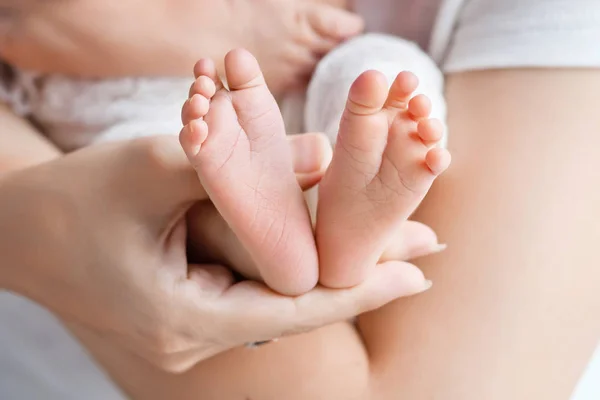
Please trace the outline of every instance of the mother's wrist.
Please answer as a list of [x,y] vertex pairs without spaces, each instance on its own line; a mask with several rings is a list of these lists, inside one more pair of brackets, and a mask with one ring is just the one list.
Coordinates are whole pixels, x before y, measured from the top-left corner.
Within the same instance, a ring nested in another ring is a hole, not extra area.
[[40,274],[40,267],[49,268],[53,263],[53,254],[49,250],[56,234],[48,218],[54,219],[57,215],[49,215],[53,212],[43,204],[49,199],[43,193],[49,193],[42,180],[37,179],[37,167],[0,175],[0,226],[2,230],[0,234],[0,288],[5,289],[27,295],[37,292],[37,286],[44,286],[40,281],[44,280]]
[[18,210],[14,210],[15,197],[15,188],[11,178],[11,174],[4,173],[0,175],[0,226],[2,230],[0,234],[0,288],[18,292],[19,282],[20,269],[24,266],[19,261],[18,255],[19,249],[16,248],[15,243],[18,239],[19,233],[14,231],[15,226],[18,222]]

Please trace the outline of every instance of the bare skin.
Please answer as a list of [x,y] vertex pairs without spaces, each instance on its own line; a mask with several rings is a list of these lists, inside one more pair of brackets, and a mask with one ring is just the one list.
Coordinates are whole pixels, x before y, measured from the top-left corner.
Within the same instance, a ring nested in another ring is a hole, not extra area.
[[[204,0],[151,1],[127,0],[115,3],[100,0],[60,1],[30,1],[8,2],[3,12],[4,17],[0,22],[0,56],[12,64],[27,69],[49,73],[58,73],[87,78],[114,76],[188,76],[190,66],[201,56],[220,60],[232,48],[243,46],[249,49],[259,58],[270,87],[276,94],[305,84],[320,57],[344,40],[360,33],[363,28],[362,19],[354,14],[339,8],[338,0],[325,1],[291,0]],[[135,24],[131,24],[131,15],[135,20]],[[131,62],[134,53],[136,62]],[[156,29],[159,22],[161,29]]]
[[439,121],[428,118],[431,107],[429,99],[423,95],[412,97],[418,83],[416,76],[409,72],[400,73],[389,90],[385,77],[376,71],[367,71],[357,78],[351,88],[340,126],[332,162],[320,184],[316,231],[320,265],[320,283],[328,287],[352,287],[363,280],[368,268],[375,265],[400,225],[407,220],[425,196],[435,178],[447,168],[450,162],[450,154],[444,149],[434,147],[442,137],[443,129]]
[[[406,263],[390,262],[383,268],[373,271],[372,280],[351,290],[336,291],[318,288],[297,299],[278,295],[257,282],[235,283],[229,270],[217,264],[187,265],[186,242],[203,246],[203,237],[223,238],[211,244],[229,256],[237,242],[231,240],[234,235],[207,200],[207,196],[175,137],[167,136],[90,147],[65,157],[28,124],[0,105],[0,225],[11,233],[0,240],[1,255],[0,288],[26,295],[50,309],[79,334],[102,339],[104,345],[135,354],[161,370],[180,372],[213,355],[246,342],[266,339],[325,325],[335,320],[344,320],[362,311],[377,307],[399,295],[410,295],[425,289],[423,274],[415,267]],[[313,134],[290,137],[299,186],[307,189],[319,181],[328,158],[329,144],[326,136]],[[390,261],[404,260],[430,251],[437,241],[433,232],[422,224],[406,223],[399,234],[406,237],[401,246],[386,253]],[[184,212],[200,199],[188,214],[188,220],[195,225],[188,242],[184,229]],[[35,252],[31,248],[33,236],[35,240]]]
[[450,400],[479,399],[536,399],[563,400],[569,397],[600,337],[600,268],[596,244],[600,239],[599,212],[600,188],[591,182],[600,182],[600,163],[596,155],[600,140],[600,118],[595,110],[600,98],[600,70],[540,70],[533,69],[472,72],[450,76],[446,83],[449,108],[450,149],[456,156],[453,165],[417,211],[416,217],[431,224],[449,244],[448,251],[419,263],[435,282],[433,290],[425,296],[395,303],[360,319],[359,326],[370,347],[381,390],[380,398],[392,398],[394,388],[401,389],[407,399],[442,398]]
[[[234,50],[226,56],[225,67],[229,90],[220,87],[212,61],[202,60],[195,66],[196,78],[182,111],[184,127],[180,135],[182,146],[214,203],[259,267],[259,276],[272,288],[286,294],[299,294],[313,287],[320,275],[320,282],[329,287],[351,287],[363,281],[369,266],[374,266],[395,234],[421,201],[435,178],[446,169],[451,160],[445,149],[433,148],[442,137],[441,122],[429,119],[430,103],[424,95],[412,97],[417,85],[417,78],[411,73],[401,73],[389,90],[384,76],[375,71],[365,72],[352,86],[333,158],[320,187],[316,232],[319,245],[320,272],[306,205],[293,176],[283,121],[276,103],[266,86],[256,60],[246,50]],[[278,267],[283,265],[290,268],[282,271]]]
[[319,278],[318,259],[309,213],[301,190],[296,181],[282,116],[275,100],[268,89],[256,59],[248,52],[240,49],[229,52],[225,59],[225,69],[229,90],[215,84],[219,82],[213,62],[207,60],[200,61],[196,67],[197,80],[193,86],[190,100],[186,102],[182,113],[184,126],[180,136],[182,146],[216,207],[259,267],[259,276],[273,289],[287,295],[297,295],[307,292],[315,286]]
[[[598,200],[597,173],[600,169],[596,155],[599,122],[596,109],[600,87],[599,71],[544,71],[487,71],[449,77],[448,93],[450,108],[451,145],[456,154],[455,167],[437,184],[417,214],[426,221],[433,221],[452,250],[446,255],[422,261],[425,269],[436,283],[433,291],[410,302],[400,302],[361,318],[361,338],[349,324],[328,334],[325,329],[282,341],[241,357],[239,350],[214,358],[181,375],[164,374],[116,346],[111,357],[99,357],[133,398],[192,398],[209,393],[219,400],[232,393],[263,399],[280,399],[283,391],[288,399],[335,398],[386,399],[395,400],[400,392],[407,400],[437,397],[448,399],[566,399],[600,334],[598,323],[598,255],[595,247],[600,238],[596,221]],[[362,361],[344,364],[336,373],[350,377],[342,384],[317,379],[331,376],[339,358],[351,357],[346,339],[365,342],[370,374]],[[214,378],[216,366],[227,368],[227,382]],[[88,339],[83,341],[98,355],[103,347]],[[184,74],[191,59],[170,67]],[[318,387],[307,386],[311,378],[324,383]],[[92,68],[111,66],[93,62]],[[157,65],[147,61],[144,66]]]
[[[442,255],[422,260],[420,264],[435,283],[430,293],[394,303],[359,317],[358,330],[349,324],[338,324],[299,336],[287,338],[258,350],[238,349],[205,362],[183,375],[167,375],[118,350],[85,340],[131,398],[162,399],[167,392],[174,399],[292,399],[319,399],[396,400],[399,395],[410,400],[441,398],[446,400],[567,399],[600,337],[599,256],[595,248],[600,236],[596,219],[600,193],[597,185],[589,184],[600,180],[600,166],[596,153],[600,123],[595,109],[600,91],[600,72],[596,70],[516,70],[476,72],[449,76],[447,92],[450,109],[451,150],[456,154],[453,167],[440,179],[416,214],[424,221],[429,221],[449,244],[449,250]],[[343,382],[331,378],[345,376]]]

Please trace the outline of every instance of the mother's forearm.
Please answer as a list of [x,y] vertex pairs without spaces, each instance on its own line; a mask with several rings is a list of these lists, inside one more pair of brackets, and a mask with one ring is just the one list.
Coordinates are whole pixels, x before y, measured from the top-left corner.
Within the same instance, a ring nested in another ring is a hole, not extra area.
[[[7,107],[0,104],[0,225],[2,232],[0,240],[0,289],[22,291],[20,283],[31,279],[25,275],[27,268],[27,259],[24,255],[32,256],[36,249],[23,249],[18,243],[30,242],[34,239],[23,237],[26,229],[20,229],[29,222],[29,218],[39,214],[38,210],[31,210],[28,205],[36,201],[27,183],[21,182],[22,176],[9,174],[12,172],[49,161],[60,156],[61,152],[49,142],[28,123],[23,119],[16,116]],[[38,230],[43,228],[39,225]]]
[[398,301],[359,318],[359,325],[369,352],[379,399],[428,399],[463,400],[528,399],[563,400],[568,398],[600,336],[600,254],[597,249],[600,238],[599,210],[600,196],[600,115],[597,110],[600,99],[600,70],[516,70],[474,72],[449,77],[447,91],[453,165],[434,188],[418,212],[418,218],[433,227],[449,246],[448,251],[420,263],[434,284],[430,291],[410,299]]
[[12,170],[20,169],[51,160],[60,156],[61,152],[30,124],[25,120],[17,116],[5,106],[0,103],[0,173],[4,173]]

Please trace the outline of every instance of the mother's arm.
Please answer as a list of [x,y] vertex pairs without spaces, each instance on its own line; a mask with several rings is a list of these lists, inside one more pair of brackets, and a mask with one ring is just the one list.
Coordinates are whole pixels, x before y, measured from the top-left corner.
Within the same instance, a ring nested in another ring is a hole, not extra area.
[[8,107],[0,102],[0,173],[11,170],[23,168],[53,159],[61,155],[60,151],[43,137],[34,127],[25,120],[15,115]]
[[397,398],[399,392],[404,399],[486,400],[503,399],[567,399],[600,338],[600,255],[597,247],[600,240],[600,159],[598,153],[600,146],[600,70],[539,70],[532,69],[472,72],[450,76],[447,85],[453,165],[434,188],[418,212],[418,218],[431,225],[450,246],[442,255],[425,260],[421,264],[435,285],[429,293],[406,300],[401,300],[360,318],[359,326],[368,348],[379,400]]

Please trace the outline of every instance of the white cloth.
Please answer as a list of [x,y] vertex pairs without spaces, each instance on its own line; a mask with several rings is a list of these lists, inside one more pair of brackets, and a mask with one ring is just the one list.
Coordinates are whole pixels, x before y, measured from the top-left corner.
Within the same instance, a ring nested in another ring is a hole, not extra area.
[[127,139],[158,134],[178,134],[181,128],[181,107],[186,98],[193,78],[132,78],[97,80],[75,79],[59,75],[42,76],[29,72],[15,70],[9,84],[0,85],[0,101],[6,102],[20,115],[28,116],[38,124],[49,139],[63,150],[69,151],[95,143]]
[[[447,0],[440,12],[430,45],[430,49],[434,58],[440,62],[445,72],[458,72],[469,70],[515,67],[600,67],[600,0]],[[448,35],[450,28],[454,33]]]

